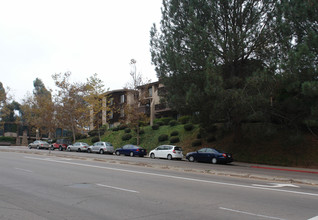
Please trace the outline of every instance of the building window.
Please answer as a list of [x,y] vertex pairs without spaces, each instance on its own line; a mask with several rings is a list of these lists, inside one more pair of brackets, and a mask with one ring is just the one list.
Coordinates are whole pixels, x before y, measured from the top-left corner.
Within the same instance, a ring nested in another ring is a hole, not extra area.
[[114,103],[114,98],[110,98],[110,105],[113,105]]
[[125,101],[125,95],[121,95],[120,98],[120,103],[124,103]]
[[148,93],[149,97],[152,97],[152,87],[148,88]]
[[120,112],[120,117],[124,117],[125,116],[124,109],[121,109]]
[[110,111],[109,116],[110,119],[113,119],[113,111]]

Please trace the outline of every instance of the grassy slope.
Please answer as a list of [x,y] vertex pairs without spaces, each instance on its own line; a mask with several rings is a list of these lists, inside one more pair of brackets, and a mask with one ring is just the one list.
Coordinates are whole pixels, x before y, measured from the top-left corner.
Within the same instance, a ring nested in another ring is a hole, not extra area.
[[[162,144],[169,144],[169,141],[161,142],[158,141],[158,137],[162,134],[166,134],[170,137],[171,131],[178,131],[180,140],[182,140],[175,145],[182,146],[185,155],[188,152],[194,151],[203,147],[213,147],[228,152],[232,153],[236,161],[255,163],[288,166],[303,167],[318,168],[318,142],[312,135],[305,135],[299,140],[294,140],[290,139],[290,134],[288,135],[280,133],[271,138],[265,139],[255,139],[258,141],[250,141],[244,140],[236,141],[232,134],[224,135],[216,141],[208,143],[202,138],[202,146],[196,147],[192,147],[192,142],[196,139],[199,129],[197,125],[192,131],[185,131],[183,125],[178,125],[174,126],[161,126],[158,130],[154,130],[149,126],[142,128],[146,132],[140,136],[141,140],[140,145],[149,151]],[[118,131],[108,131],[102,136],[101,140],[110,142],[117,148],[132,142],[130,141],[122,141],[121,137],[125,134],[124,130]],[[84,140],[90,144],[91,144],[90,139]],[[135,136],[134,132],[130,133]]]

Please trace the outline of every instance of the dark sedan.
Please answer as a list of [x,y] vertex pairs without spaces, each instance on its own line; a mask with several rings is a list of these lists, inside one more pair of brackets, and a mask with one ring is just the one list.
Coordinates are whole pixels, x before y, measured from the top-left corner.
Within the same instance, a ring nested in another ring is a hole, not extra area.
[[229,163],[233,162],[233,159],[232,154],[222,152],[212,148],[203,148],[195,152],[191,152],[186,155],[186,159],[191,162],[197,161],[200,162],[209,162],[214,164],[219,163]]
[[133,145],[127,144],[129,145],[125,145],[121,148],[117,148],[115,152],[115,154],[119,156],[119,155],[123,154],[127,156],[137,156],[135,155],[142,157],[146,155],[147,155],[147,150],[139,146]]

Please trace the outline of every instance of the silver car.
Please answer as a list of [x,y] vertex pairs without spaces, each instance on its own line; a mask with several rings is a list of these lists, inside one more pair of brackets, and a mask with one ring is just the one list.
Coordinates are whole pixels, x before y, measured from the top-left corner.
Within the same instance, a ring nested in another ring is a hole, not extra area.
[[28,147],[30,149],[34,148],[39,149],[44,149],[42,148],[47,149],[51,148],[50,147],[50,146],[47,142],[39,140],[38,140],[34,141],[35,142],[29,144]]
[[150,158],[165,158],[169,160],[173,159],[177,159],[181,160],[183,158],[182,149],[182,148],[177,146],[171,145],[160,145],[149,153]]
[[68,151],[76,151],[78,152],[85,151],[85,153],[88,149],[89,145],[87,143],[81,142],[77,142],[72,145],[69,145],[67,148]]
[[95,143],[91,146],[89,146],[87,152],[89,153],[94,152],[102,154],[106,153],[111,154],[113,154],[114,150],[114,148],[112,144],[108,142],[97,142]]

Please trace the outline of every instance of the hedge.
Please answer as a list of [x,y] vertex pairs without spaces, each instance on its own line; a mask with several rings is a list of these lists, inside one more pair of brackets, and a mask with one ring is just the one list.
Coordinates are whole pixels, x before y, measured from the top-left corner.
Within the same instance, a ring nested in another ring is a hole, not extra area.
[[99,137],[93,137],[91,140],[92,143],[94,143],[99,141]]
[[124,141],[129,140],[133,137],[132,136],[131,134],[124,134],[122,137],[123,142]]
[[171,120],[169,123],[170,126],[173,127],[171,126],[176,126],[178,124],[176,120]]
[[179,132],[177,131],[172,131],[170,135],[171,136],[178,136],[179,134]]
[[185,125],[184,124],[184,129],[187,131],[191,131],[194,127],[194,125],[190,123]]
[[168,140],[168,136],[169,135],[163,134],[158,137],[158,141],[160,142]]
[[153,130],[158,130],[160,126],[158,124],[154,124],[152,127]]
[[178,118],[178,122],[182,123],[180,124],[185,124],[189,122],[191,118],[190,116],[182,116]]
[[171,144],[180,142],[180,141],[179,137],[172,137],[171,139],[170,137],[170,142]]

